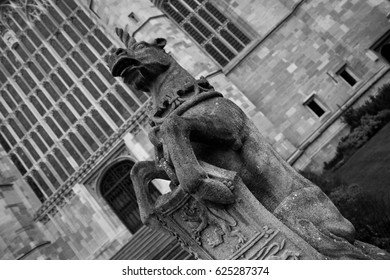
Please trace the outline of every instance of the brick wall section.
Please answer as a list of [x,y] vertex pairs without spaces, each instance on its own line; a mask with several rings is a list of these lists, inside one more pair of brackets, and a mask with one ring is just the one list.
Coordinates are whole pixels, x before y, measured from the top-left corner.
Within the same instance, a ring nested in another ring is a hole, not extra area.
[[[367,49],[388,29],[388,21],[385,15],[389,8],[387,1],[331,1],[311,0],[301,6],[296,15],[270,36],[252,52],[228,76],[232,81],[267,118],[271,123],[263,132],[275,140],[277,149],[285,144],[279,143],[280,139],[287,139],[293,146],[288,149],[291,153],[335,111],[357,92],[359,85],[364,83],[384,65],[380,62],[373,62],[366,54]],[[330,113],[320,119],[302,104],[305,98],[309,96],[314,91]],[[346,62],[351,70],[359,79],[358,83],[353,89],[335,74]],[[249,8],[247,1],[243,1],[247,5],[241,4],[242,8],[239,12],[240,4],[235,10],[254,27],[258,25],[257,21],[252,19],[257,9]],[[336,83],[327,73],[335,76]]]
[[[269,32],[280,20],[288,14],[294,3],[299,2],[298,0],[263,0],[259,1],[247,0],[213,0],[212,3],[218,7],[221,11],[232,19],[239,22],[242,21],[246,21],[259,36],[263,36]],[[247,32],[249,30],[243,30]]]

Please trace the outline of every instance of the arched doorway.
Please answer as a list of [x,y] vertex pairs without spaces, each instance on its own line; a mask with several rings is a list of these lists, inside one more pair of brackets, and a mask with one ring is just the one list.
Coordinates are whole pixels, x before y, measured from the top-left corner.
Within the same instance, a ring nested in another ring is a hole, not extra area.
[[[104,171],[98,184],[100,189],[100,193],[112,209],[129,231],[133,234],[142,227],[137,201],[130,177],[130,172],[134,162],[127,158],[115,162],[112,164]],[[161,193],[151,184],[150,189],[151,195],[155,200]]]

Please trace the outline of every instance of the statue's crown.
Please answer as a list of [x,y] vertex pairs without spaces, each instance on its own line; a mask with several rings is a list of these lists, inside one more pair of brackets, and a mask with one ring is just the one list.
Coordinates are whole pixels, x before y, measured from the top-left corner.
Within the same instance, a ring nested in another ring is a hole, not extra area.
[[125,45],[126,48],[129,49],[133,46],[136,42],[135,38],[131,36],[128,32],[121,28],[116,28],[115,31],[117,35],[120,39]]

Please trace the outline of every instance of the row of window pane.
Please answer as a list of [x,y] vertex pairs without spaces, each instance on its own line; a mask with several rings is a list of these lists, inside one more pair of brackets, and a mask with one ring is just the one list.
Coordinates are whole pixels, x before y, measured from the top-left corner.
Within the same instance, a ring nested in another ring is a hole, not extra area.
[[[234,24],[227,19],[214,5],[206,1],[205,2],[203,7],[199,8],[201,2],[193,0],[181,0],[184,2],[178,1],[168,1],[163,6],[164,11],[174,20],[178,23],[183,26],[183,28],[196,42],[204,47],[207,52],[212,57],[222,66],[224,66],[235,57],[237,53],[241,51],[246,45],[250,43],[250,39]],[[225,24],[222,29],[220,27]],[[189,19],[186,22],[185,18]],[[211,40],[206,43],[210,38]]]
[[[81,42],[80,33],[84,35],[85,25],[89,30],[96,26],[82,10],[77,11],[73,20],[77,31],[68,25],[64,25],[64,33],[59,32],[57,26],[63,22],[63,16],[50,6],[48,10],[50,15],[41,15],[42,21],[36,21],[37,30],[27,29],[20,38],[20,44],[16,49],[17,57],[10,50],[3,54],[8,57],[1,57],[5,62],[7,72],[12,75],[22,66],[20,61],[28,62],[27,66],[31,72],[24,69],[14,78],[16,82],[40,116],[44,117],[47,124],[46,129],[53,130],[53,134],[58,137],[79,119],[75,114],[82,116],[93,105],[79,88],[74,88],[73,93],[67,93],[74,83],[65,70],[61,67],[50,76],[51,82],[43,82],[43,89],[36,89],[37,81],[42,82],[58,63],[51,52],[43,47],[38,35],[46,39],[56,32],[55,36],[48,41],[58,55],[63,58],[73,48],[72,44]],[[98,111],[94,110],[82,119],[85,126],[77,125],[78,135],[70,132],[62,143],[65,149],[77,164],[81,165],[90,155],[90,150],[95,151],[114,131]],[[67,160],[59,155],[55,157],[48,155],[48,163],[40,163],[41,172],[34,170],[26,179],[33,191],[42,202],[53,193],[48,184],[57,188],[74,170]],[[23,140],[23,147],[16,147],[11,157],[17,167],[23,174],[54,145],[52,138],[40,124],[30,133],[29,138]],[[94,62],[98,59],[92,49],[102,56],[112,45],[109,39],[98,29],[93,29],[93,35],[86,37],[90,45],[82,43],[79,50],[86,56],[88,63],[76,52],[66,59],[66,63],[74,74],[79,78],[89,69],[90,62]],[[37,120],[29,108],[24,104],[22,111],[16,111],[17,121],[10,119],[8,128],[3,126],[0,141],[8,152],[16,143],[15,136],[20,138],[36,124]],[[103,94],[108,89],[106,82],[112,86],[116,81],[102,63],[98,63],[97,68],[103,77],[104,81],[93,71],[83,81],[94,98]],[[130,117],[130,111],[138,108],[137,102],[120,86],[121,101],[113,94],[108,95],[104,103],[118,110],[119,115],[126,119]],[[70,15],[69,11],[76,10],[77,6],[73,0],[56,2],[63,14]],[[14,20],[14,31],[18,32],[27,27],[22,18],[18,14]],[[67,102],[60,102],[58,111],[54,111],[51,116],[44,116],[60,98],[65,92]],[[13,109],[22,101],[21,97],[12,95],[12,98],[7,99]],[[0,112],[5,115],[9,114],[9,108],[0,103]],[[6,72],[0,72],[0,80],[5,83],[7,79]],[[30,60],[30,56],[35,53],[34,60]],[[4,42],[1,47],[7,48]],[[41,52],[36,51],[41,47]]]

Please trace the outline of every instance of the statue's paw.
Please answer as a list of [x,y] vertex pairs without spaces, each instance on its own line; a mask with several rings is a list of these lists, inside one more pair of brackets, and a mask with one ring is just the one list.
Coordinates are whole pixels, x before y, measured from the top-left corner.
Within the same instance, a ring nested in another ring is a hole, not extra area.
[[229,180],[223,180],[223,184],[224,184],[228,187],[230,191],[233,191],[234,187],[233,182]]
[[198,189],[197,195],[202,199],[208,201],[215,203],[222,204],[231,204],[235,202],[235,197],[229,187],[220,181],[208,178],[207,178],[203,180],[202,181]]

